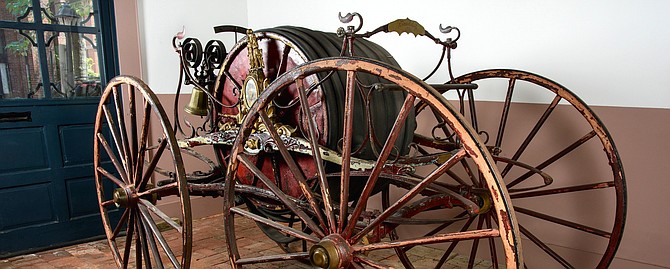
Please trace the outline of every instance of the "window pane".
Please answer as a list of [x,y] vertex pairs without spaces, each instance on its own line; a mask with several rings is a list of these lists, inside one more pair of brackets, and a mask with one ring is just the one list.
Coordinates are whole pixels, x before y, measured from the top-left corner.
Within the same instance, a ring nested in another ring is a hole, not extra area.
[[[25,98],[43,98],[44,94],[41,81],[39,59],[37,49],[28,38],[20,34],[18,30],[6,29],[1,29],[0,34],[0,98],[8,99]],[[24,34],[29,36],[34,39],[35,31],[23,31]]]
[[47,32],[44,36],[48,43],[47,54],[47,61],[49,68],[49,78],[52,84],[52,98],[73,98],[93,96],[98,96],[101,94],[100,83],[100,69],[97,54],[96,36],[92,34],[69,33]]
[[43,23],[48,24],[74,25],[79,26],[95,26],[93,15],[92,0],[40,0],[40,4],[42,9]]
[[32,0],[0,0],[0,20],[9,21],[13,21],[30,22],[30,23],[34,22],[32,11]]

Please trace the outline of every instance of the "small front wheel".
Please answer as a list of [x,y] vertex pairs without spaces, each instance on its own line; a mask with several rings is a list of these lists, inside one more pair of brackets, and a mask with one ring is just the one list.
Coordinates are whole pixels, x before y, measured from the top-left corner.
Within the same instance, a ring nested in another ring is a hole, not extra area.
[[[101,212],[105,233],[115,261],[119,268],[137,267],[160,268],[164,266],[176,268],[189,268],[192,242],[191,210],[183,162],[174,133],[163,109],[154,93],[139,79],[128,76],[119,76],[110,81],[101,98],[96,118],[94,148],[94,165],[99,207]],[[163,166],[161,174],[155,172],[159,163]],[[166,184],[159,186],[152,182],[159,182],[162,178]],[[155,206],[159,199],[165,202],[163,206]],[[158,132],[158,139],[149,139]],[[177,195],[168,199],[166,195]]]

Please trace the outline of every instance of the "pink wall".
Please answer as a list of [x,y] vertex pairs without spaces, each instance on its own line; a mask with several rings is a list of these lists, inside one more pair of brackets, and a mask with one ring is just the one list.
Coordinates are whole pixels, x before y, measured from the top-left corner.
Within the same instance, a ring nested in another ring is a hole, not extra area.
[[136,1],[132,0],[126,1],[115,1],[115,11],[117,35],[117,46],[119,54],[120,74],[135,76],[141,78],[142,76],[142,61],[140,49],[140,34],[138,28],[138,15]]

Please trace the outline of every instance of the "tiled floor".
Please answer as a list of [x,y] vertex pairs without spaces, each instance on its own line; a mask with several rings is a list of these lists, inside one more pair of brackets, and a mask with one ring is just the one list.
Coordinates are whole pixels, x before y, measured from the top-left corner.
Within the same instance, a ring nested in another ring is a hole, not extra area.
[[[30,268],[43,269],[65,268],[100,269],[116,269],[111,253],[105,240],[101,240],[37,253],[18,256],[7,259],[0,260],[0,269]],[[227,256],[225,239],[221,214],[194,221],[192,268],[230,268]],[[239,235],[238,244],[241,254],[258,252],[273,253],[280,253],[280,249],[274,244],[260,238],[265,236],[251,221],[244,219],[238,219],[235,223],[241,223],[243,227]],[[427,247],[417,248],[412,254],[418,256],[418,261],[414,267],[423,268],[420,263],[424,260],[434,266],[434,259],[441,256],[441,251]],[[384,260],[385,264],[391,265],[397,268],[403,268],[392,251],[386,252],[375,251],[370,253],[370,257],[374,260]],[[244,267],[248,268],[284,268],[288,269],[313,268],[308,265],[296,262],[281,262]],[[443,268],[449,269],[466,267],[468,261],[466,256],[452,255]],[[474,268],[480,269],[491,268],[491,263],[487,261],[479,261]]]

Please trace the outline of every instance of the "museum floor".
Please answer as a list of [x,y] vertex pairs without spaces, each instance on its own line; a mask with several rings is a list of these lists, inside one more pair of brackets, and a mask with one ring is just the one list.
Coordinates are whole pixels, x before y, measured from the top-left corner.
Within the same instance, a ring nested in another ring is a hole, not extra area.
[[[22,255],[0,260],[0,269],[32,268],[39,269],[70,268],[93,269],[116,269],[111,253],[105,240],[100,240],[31,254]],[[194,238],[192,260],[192,268],[230,268],[227,255],[221,214],[194,220]],[[249,229],[243,229],[245,234],[239,235],[240,239],[238,245],[242,248],[239,252],[248,251],[271,251],[278,248],[275,244],[265,241],[254,240],[260,236],[264,236],[252,222],[242,218],[238,223],[242,223]],[[244,268],[284,268],[288,269],[311,268],[311,266],[295,262],[263,264]],[[467,267],[467,256],[452,255],[443,268],[450,269]],[[421,251],[414,253],[425,258],[427,262],[434,263],[433,259],[441,257],[441,253],[434,249],[425,247]],[[380,253],[376,250],[375,255],[385,260],[387,264],[392,265],[396,268],[403,268],[391,250],[387,253]],[[491,262],[486,261],[479,261],[474,268],[479,269],[492,268]]]

